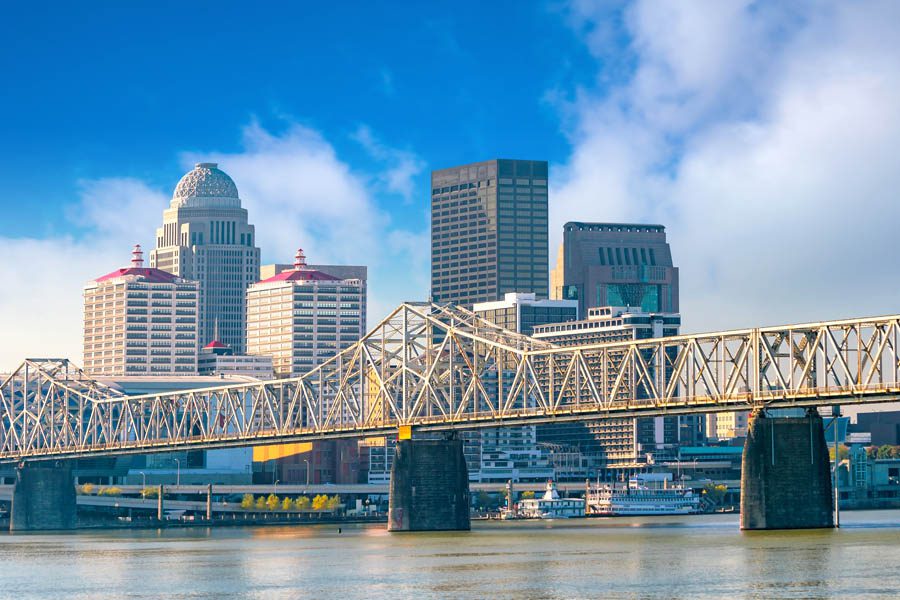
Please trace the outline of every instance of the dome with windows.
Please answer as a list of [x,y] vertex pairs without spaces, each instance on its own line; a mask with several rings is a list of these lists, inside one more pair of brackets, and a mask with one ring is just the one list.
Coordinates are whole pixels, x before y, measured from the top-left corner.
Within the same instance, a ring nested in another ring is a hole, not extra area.
[[173,196],[172,207],[240,207],[240,201],[237,188],[231,177],[218,168],[218,163],[197,163],[194,168],[183,176],[176,186]]

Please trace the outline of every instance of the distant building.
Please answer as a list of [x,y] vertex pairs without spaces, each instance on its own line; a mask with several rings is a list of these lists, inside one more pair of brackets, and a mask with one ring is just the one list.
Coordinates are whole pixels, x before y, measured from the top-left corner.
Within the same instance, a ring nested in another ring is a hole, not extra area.
[[260,250],[255,245],[255,229],[248,222],[247,210],[243,208],[234,181],[214,163],[200,163],[182,177],[175,189],[169,208],[163,212],[163,226],[157,229],[156,248],[150,255],[151,266],[200,283],[200,300],[198,348],[217,338],[240,354],[244,352],[245,319],[245,293],[248,286],[256,280],[260,263]]
[[555,323],[570,322],[578,320],[578,308],[577,301],[571,300],[538,300],[535,293],[506,293],[502,300],[474,304],[473,311],[484,319],[508,330],[532,336],[535,326]]
[[706,436],[712,439],[725,440],[740,438],[745,438],[747,435],[750,411],[734,411],[730,412],[712,413],[705,415],[706,431]]
[[885,445],[900,445],[900,411],[885,411],[883,412],[870,412],[860,413],[856,415],[856,423],[851,425],[850,432],[866,432],[871,434],[871,443],[878,446]]
[[604,306],[625,306],[648,313],[666,312],[675,313],[679,312],[678,287],[678,270],[673,264],[670,246],[666,240],[665,227],[661,225],[569,222],[564,225],[563,240],[558,252],[556,265],[551,274],[551,297],[557,299],[573,299],[579,302],[579,314],[586,315],[589,308]]
[[229,347],[221,342],[214,340],[201,349],[198,355],[198,371],[200,375],[241,375],[263,380],[274,379],[274,374],[272,356],[244,355],[235,355]]
[[534,292],[539,299],[548,298],[548,165],[546,161],[513,160],[499,159],[432,171],[431,220],[431,284],[433,301],[440,303],[450,303],[470,307],[475,303],[498,300],[510,292]]
[[[595,464],[602,467],[629,467],[643,463],[674,459],[679,445],[696,445],[700,434],[700,421],[696,415],[683,416],[632,418],[613,418],[570,425],[566,424],[538,426],[538,441],[542,442],[577,447],[586,455],[592,456]],[[533,337],[559,345],[568,346],[643,339],[677,335],[680,327],[680,315],[673,313],[650,313],[619,307],[607,307],[588,308],[588,318],[578,321],[535,326]],[[624,397],[638,392],[622,388],[619,393]]]
[[199,284],[154,268],[144,268],[140,245],[133,247],[131,267],[119,269],[88,283],[84,288],[84,313],[83,358],[85,371],[93,376],[151,375],[193,375],[197,373],[197,341]]
[[364,333],[363,304],[363,282],[358,279],[342,279],[311,268],[307,264],[302,250],[298,250],[294,267],[252,285],[247,291],[247,346],[249,354],[271,356],[275,373],[280,377],[298,376],[305,373],[358,341]]
[[[367,332],[367,267],[360,265],[308,265],[309,269],[319,271],[342,280],[356,280],[361,282],[361,291],[360,312],[361,328],[363,332]],[[260,280],[270,279],[283,272],[294,269],[294,265],[286,264],[269,264],[260,266]]]
[[[554,470],[546,455],[538,446],[535,426],[487,428],[464,433],[465,443],[472,455],[476,449],[478,459],[470,470],[470,480],[485,482],[539,482],[555,478]],[[503,300],[474,304],[473,311],[485,320],[511,331],[531,335],[536,325],[577,320],[577,305],[576,301],[537,299],[535,293],[506,293]],[[515,378],[511,375],[504,380],[509,384]],[[496,384],[487,386],[490,391],[496,390]]]

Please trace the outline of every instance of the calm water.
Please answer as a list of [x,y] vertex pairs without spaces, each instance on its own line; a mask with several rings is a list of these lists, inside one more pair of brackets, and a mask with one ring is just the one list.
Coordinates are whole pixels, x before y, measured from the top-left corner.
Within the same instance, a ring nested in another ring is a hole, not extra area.
[[125,531],[55,535],[0,535],[0,598],[263,598],[512,598],[900,598],[900,511],[843,513],[843,528],[837,531],[740,533],[735,515],[670,518],[613,519],[542,522],[475,523],[471,533],[419,534],[389,534],[381,527],[344,527],[341,535],[335,526],[161,531]]

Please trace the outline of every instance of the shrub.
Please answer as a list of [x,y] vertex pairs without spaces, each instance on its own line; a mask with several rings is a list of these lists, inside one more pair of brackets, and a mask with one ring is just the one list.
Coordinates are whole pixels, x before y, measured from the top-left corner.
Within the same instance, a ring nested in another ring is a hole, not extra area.
[[253,508],[254,504],[254,496],[251,494],[244,494],[242,498],[241,505],[241,509],[249,509]]

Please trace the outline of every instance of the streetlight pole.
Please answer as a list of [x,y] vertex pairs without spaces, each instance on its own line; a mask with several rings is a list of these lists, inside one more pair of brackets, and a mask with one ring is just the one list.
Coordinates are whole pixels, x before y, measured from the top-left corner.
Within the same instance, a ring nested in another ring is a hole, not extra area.
[[180,460],[176,458],[173,458],[173,460],[176,464],[176,486],[180,486]]
[[305,459],[304,458],[304,463],[306,463],[306,486],[304,487],[308,488],[309,487],[310,475],[310,465],[309,460]]
[[142,471],[138,472],[142,475],[142,494],[144,489],[146,488],[146,476],[144,472]]

